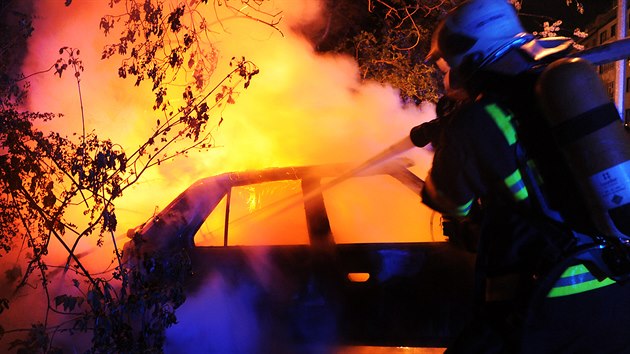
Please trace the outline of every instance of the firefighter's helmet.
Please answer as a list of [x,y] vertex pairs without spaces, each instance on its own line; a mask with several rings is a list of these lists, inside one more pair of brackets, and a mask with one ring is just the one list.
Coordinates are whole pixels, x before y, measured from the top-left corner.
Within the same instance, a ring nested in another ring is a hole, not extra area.
[[524,29],[513,5],[506,0],[470,0],[450,11],[438,25],[433,35],[431,49],[426,61],[431,62],[441,58],[447,62],[451,69],[459,69],[463,65],[471,65],[477,69],[493,62],[514,46],[521,45],[528,39],[532,38]]

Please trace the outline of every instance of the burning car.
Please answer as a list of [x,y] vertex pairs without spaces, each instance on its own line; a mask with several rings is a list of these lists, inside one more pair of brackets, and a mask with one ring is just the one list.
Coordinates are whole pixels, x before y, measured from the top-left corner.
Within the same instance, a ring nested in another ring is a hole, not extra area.
[[[134,240],[125,245],[125,256],[130,263],[150,253],[184,249],[190,260],[192,274],[186,282],[186,301],[177,311],[178,323],[167,331],[167,352],[203,351],[208,352],[260,352],[255,348],[268,348],[266,352],[309,352],[310,348],[341,348],[355,346],[400,347],[444,347],[466,323],[471,311],[474,254],[417,225],[419,221],[428,222],[430,211],[420,203],[418,192],[424,182],[409,169],[408,164],[397,161],[358,172],[343,165],[292,167],[220,174],[197,181],[134,233]],[[373,194],[383,188],[384,195]]]

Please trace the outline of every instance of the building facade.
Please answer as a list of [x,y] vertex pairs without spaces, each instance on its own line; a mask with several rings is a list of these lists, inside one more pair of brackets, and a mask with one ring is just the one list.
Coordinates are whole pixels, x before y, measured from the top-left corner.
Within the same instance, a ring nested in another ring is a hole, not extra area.
[[[617,40],[617,9],[616,7],[605,13],[598,16],[587,28],[588,37],[579,42],[587,49],[611,42]],[[615,96],[615,86],[617,85],[616,62],[612,62],[598,66],[598,70],[610,98],[614,100]],[[624,119],[627,125],[630,114],[630,69],[626,61],[626,67],[624,91]],[[628,16],[628,10],[626,10],[626,25],[630,24],[630,19]],[[630,33],[630,28],[625,30]]]

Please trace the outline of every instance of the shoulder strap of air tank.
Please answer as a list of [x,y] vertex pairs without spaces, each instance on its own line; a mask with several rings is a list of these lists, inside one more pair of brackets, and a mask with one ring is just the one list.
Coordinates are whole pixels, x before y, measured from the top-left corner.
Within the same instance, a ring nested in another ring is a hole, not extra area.
[[525,184],[530,192],[530,200],[538,206],[545,216],[557,222],[562,222],[563,219],[559,212],[549,207],[549,205],[541,187],[541,178],[533,161],[529,159],[520,142],[517,142],[516,149],[517,160],[519,164],[519,168],[523,171],[523,179]]

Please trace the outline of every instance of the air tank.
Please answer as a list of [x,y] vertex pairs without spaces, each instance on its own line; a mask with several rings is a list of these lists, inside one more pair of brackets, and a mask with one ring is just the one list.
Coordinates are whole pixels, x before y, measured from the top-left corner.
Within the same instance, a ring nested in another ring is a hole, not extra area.
[[604,235],[630,239],[630,134],[626,130],[615,106],[594,67],[590,62],[579,58],[565,58],[551,63],[542,73],[537,82],[536,91],[541,106],[554,137],[570,170],[581,189],[575,193],[581,193],[597,230]]

